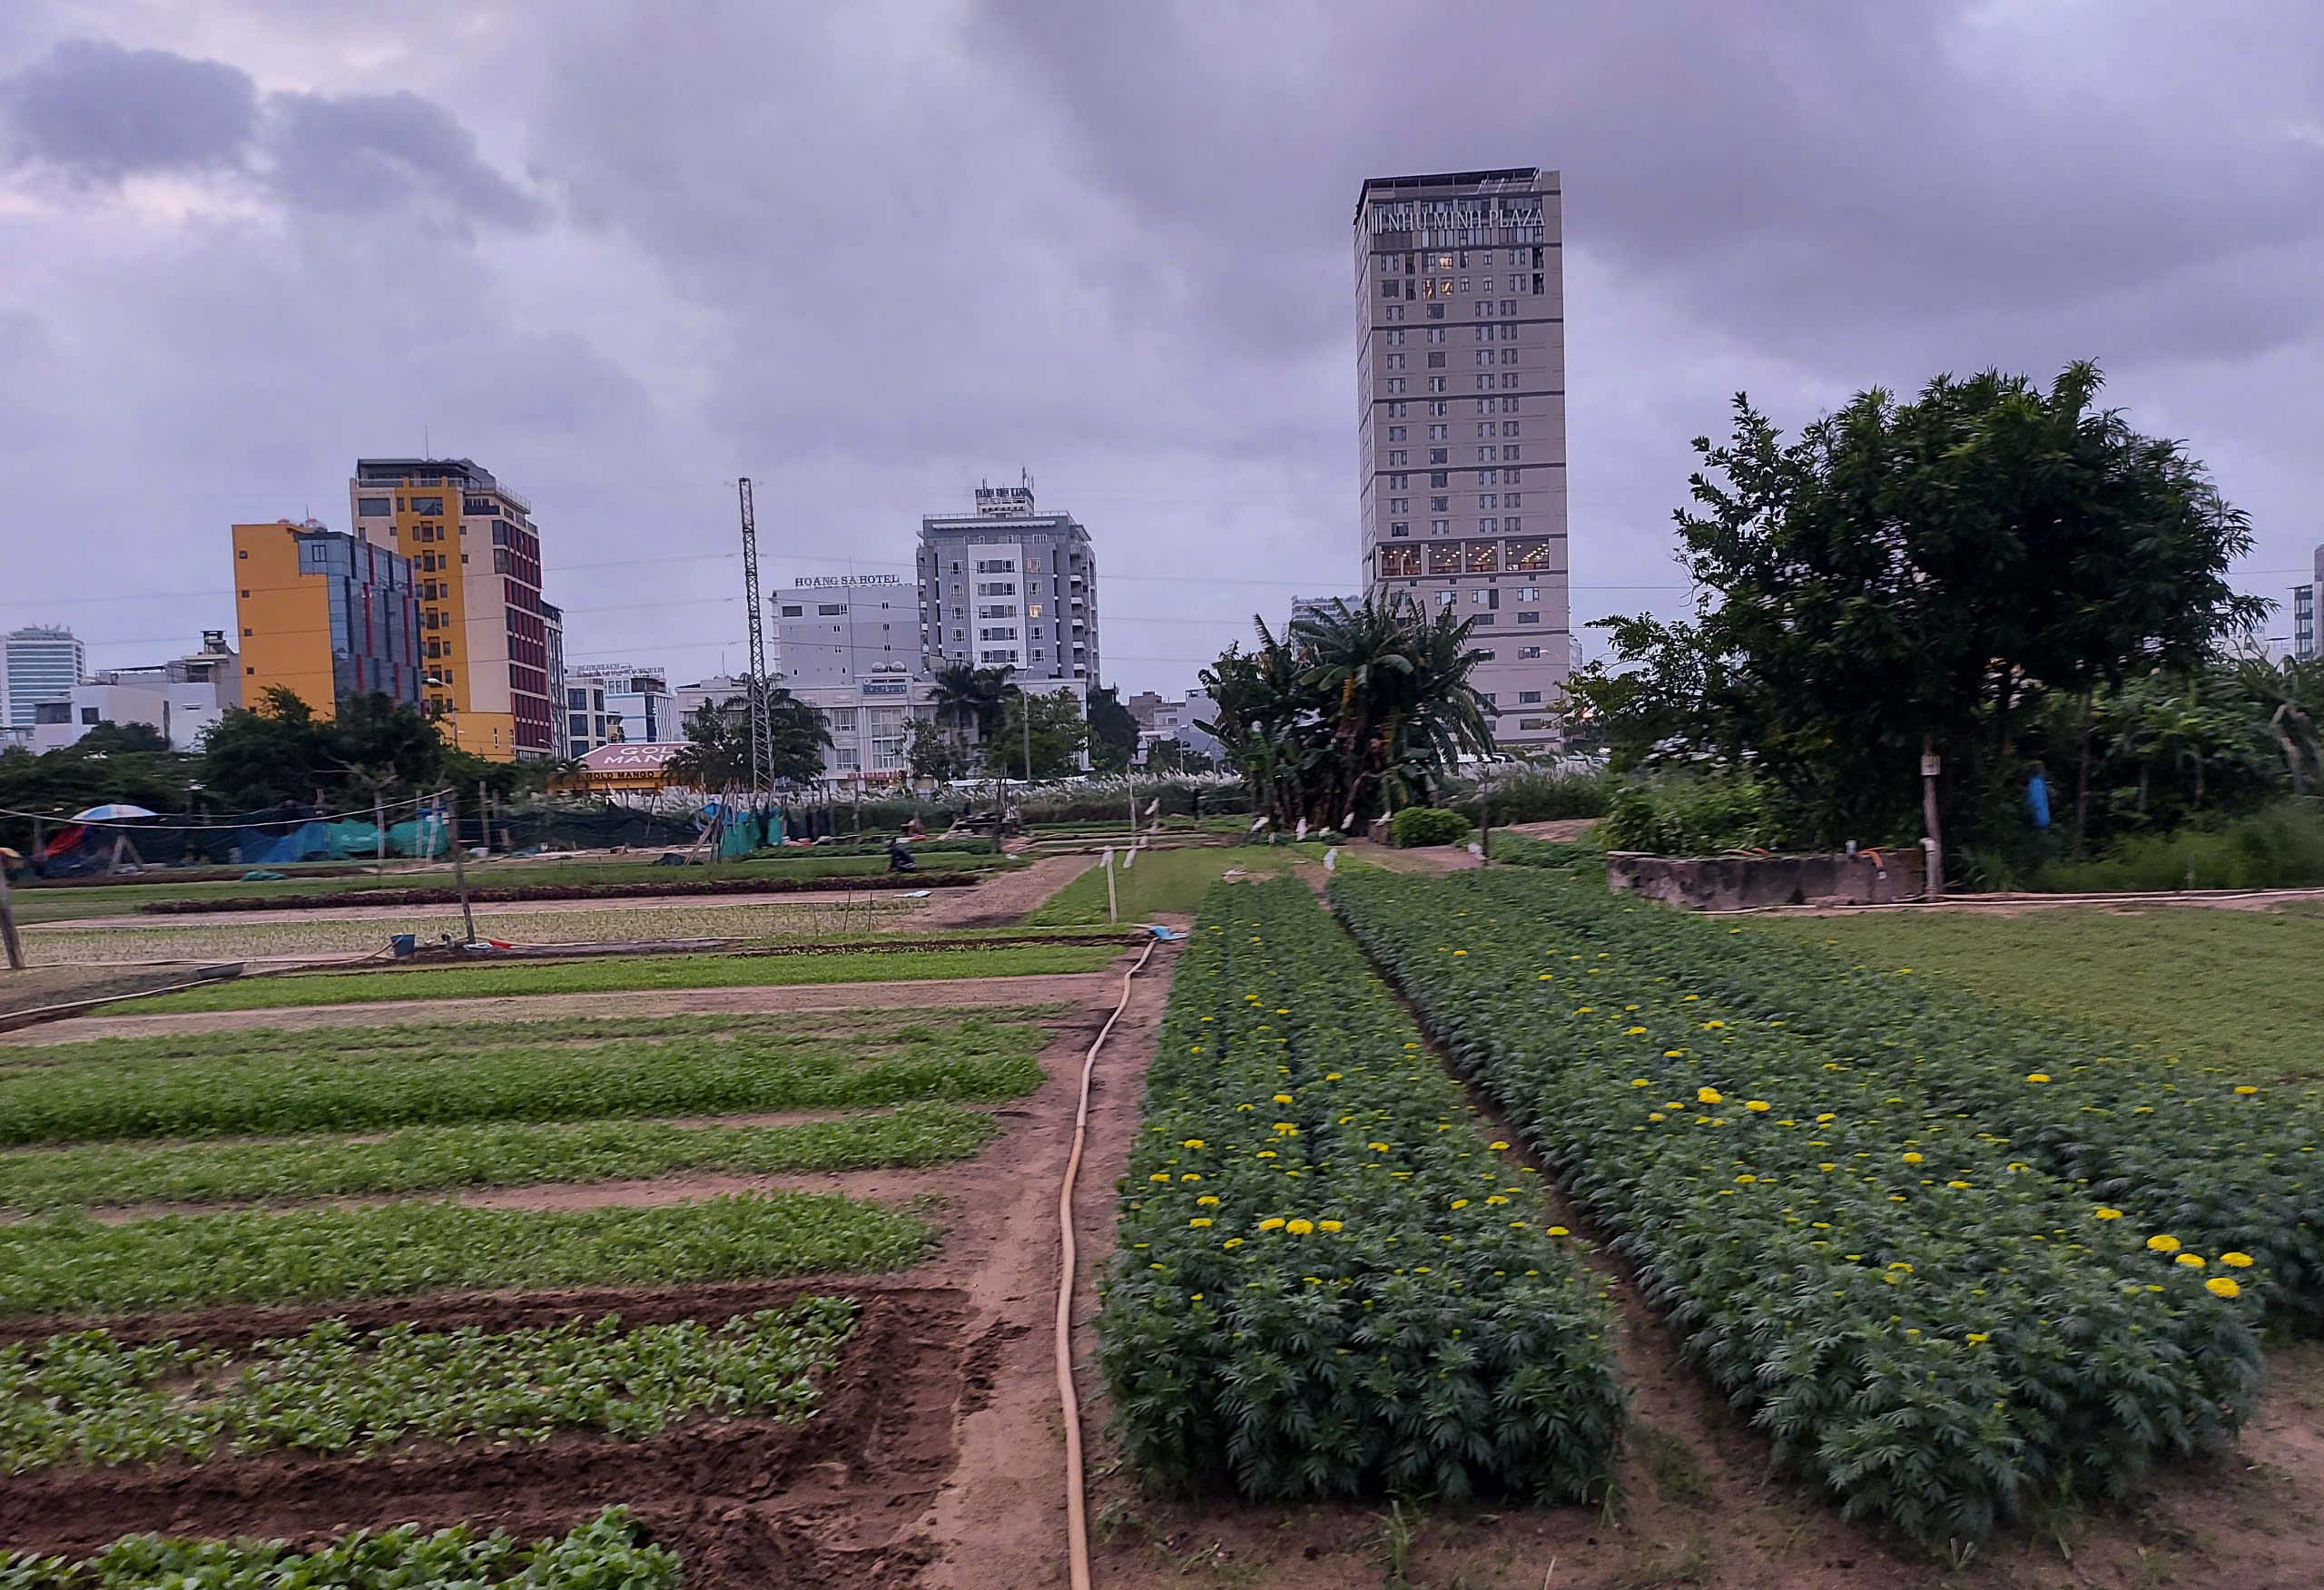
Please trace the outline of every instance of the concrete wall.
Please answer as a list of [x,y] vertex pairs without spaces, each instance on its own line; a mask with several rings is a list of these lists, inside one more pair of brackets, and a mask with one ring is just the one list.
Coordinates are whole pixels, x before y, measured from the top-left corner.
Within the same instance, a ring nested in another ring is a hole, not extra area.
[[1873,853],[1687,859],[1615,851],[1609,856],[1609,887],[1693,910],[1729,910],[1777,905],[1816,904],[1875,904],[1921,898],[1925,890],[1925,856],[1918,848]]

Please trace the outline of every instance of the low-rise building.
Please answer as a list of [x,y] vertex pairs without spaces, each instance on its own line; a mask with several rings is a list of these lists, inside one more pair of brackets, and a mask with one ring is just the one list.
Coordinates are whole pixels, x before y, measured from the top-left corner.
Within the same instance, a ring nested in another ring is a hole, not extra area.
[[772,620],[770,670],[792,687],[844,685],[860,675],[895,667],[916,671],[922,659],[920,586],[892,574],[815,576],[773,592],[767,601]]
[[681,712],[665,672],[625,664],[584,664],[567,669],[568,712],[572,688],[582,683],[603,691],[603,712],[618,721],[620,741],[635,744],[676,742],[684,740]]
[[172,682],[141,678],[125,680],[114,674],[102,673],[94,680],[73,686],[65,698],[37,703],[27,747],[37,753],[68,747],[102,723],[145,725],[163,736],[172,751],[196,751],[224,711],[216,682]]
[[1197,724],[1216,718],[1216,703],[1207,692],[1196,691],[1177,701],[1164,700],[1154,711],[1150,725],[1142,727],[1139,735],[1139,755],[1142,761],[1157,741],[1173,741],[1183,750],[1216,758],[1223,755],[1223,744]]
[[2292,588],[2291,616],[2292,622],[2291,655],[2301,662],[2314,660],[2324,654],[2324,639],[2319,638],[2318,617],[2319,597],[2324,594],[2324,545],[2319,545],[2314,552],[2314,581]]
[[911,722],[935,719],[934,684],[899,668],[890,672],[871,673],[846,683],[794,687],[793,694],[823,712],[833,744],[825,751],[824,783],[832,784],[897,782],[910,778]]

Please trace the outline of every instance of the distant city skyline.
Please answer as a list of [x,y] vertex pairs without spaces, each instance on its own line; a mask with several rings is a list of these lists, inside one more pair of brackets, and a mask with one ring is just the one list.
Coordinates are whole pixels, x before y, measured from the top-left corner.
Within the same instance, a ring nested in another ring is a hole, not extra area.
[[226,0],[182,8],[0,0],[0,209],[10,265],[0,276],[0,476],[9,480],[10,573],[0,623],[71,623],[94,671],[185,653],[233,613],[221,527],[310,515],[344,532],[347,463],[359,453],[473,456],[533,502],[569,662],[639,656],[691,679],[743,664],[733,480],[757,480],[766,588],[849,571],[911,577],[919,518],[1024,466],[1092,530],[1105,571],[1107,682],[1173,692],[1295,595],[1357,588],[1349,202],[1364,177],[1535,161],[1564,173],[1569,347],[1572,625],[1586,651],[1603,613],[1689,610],[1671,533],[1699,435],[1724,436],[1738,389],[1792,432],[1856,389],[1997,365],[2042,378],[2093,357],[2132,426],[2185,440],[2256,528],[2236,584],[2280,604],[2269,633],[2290,635],[2289,589],[2309,577],[2324,337],[2311,283],[2324,277],[2324,9],[2277,0],[2210,8],[2122,5],[1488,8],[1464,40],[1438,14],[1361,1],[1315,15],[991,0],[803,15],[788,6],[666,14],[587,0],[547,9],[414,0],[393,15]]

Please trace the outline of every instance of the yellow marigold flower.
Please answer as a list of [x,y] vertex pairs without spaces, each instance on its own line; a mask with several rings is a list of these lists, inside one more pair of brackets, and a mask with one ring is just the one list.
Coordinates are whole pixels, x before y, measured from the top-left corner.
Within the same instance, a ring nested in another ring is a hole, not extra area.
[[2223,1276],[2213,1276],[2205,1281],[2206,1290],[2219,1297],[2231,1299],[2240,1295],[2240,1284],[2230,1278]]
[[1214,1223],[1210,1217],[1194,1217],[1189,1220],[1188,1223],[1190,1227],[1200,1228],[1208,1228]]
[[1322,1220],[1317,1222],[1318,1229],[1325,1232],[1336,1232],[1344,1229],[1344,1222],[1337,1220]]
[[2110,1207],[2100,1207],[2095,1210],[2095,1218],[2102,1221],[2111,1221],[2122,1218],[2122,1211]]
[[1206,1294],[1199,1292],[1190,1294],[1190,1301],[1199,1302],[1204,1300]]
[[1924,1162],[1924,1155],[1916,1152],[1906,1151],[1902,1156],[1903,1162],[1906,1163],[1919,1163]]
[[2047,1074],[2036,1072],[2028,1075],[2025,1080],[2029,1083],[2037,1084],[2047,1084],[2051,1079]]
[[1819,1163],[1819,1169],[1826,1172],[1832,1172],[1837,1168],[1836,1163],[1828,1162]]
[[1665,1058],[1675,1058],[1683,1057],[1684,1050],[1675,1049],[1669,1049],[1663,1052]]
[[1203,1178],[1199,1173],[1187,1173],[1180,1175],[1179,1180],[1185,1183],[1199,1183]]
[[1969,1332],[1965,1338],[1968,1342],[1974,1344],[1984,1344],[1990,1340],[1989,1333],[1983,1332]]
[[1190,1138],[1183,1141],[1182,1146],[1193,1149],[1199,1149],[1206,1146],[1206,1139],[1199,1138]]
[[1662,1123],[1666,1118],[1664,1113],[1658,1111],[1649,1113],[1649,1121],[1654,1123]]
[[1624,1035],[1643,1035],[1647,1030],[1643,1026],[1634,1026],[1624,1029]]
[[1198,1206],[1215,1206],[1219,1202],[1219,1199],[1215,1195],[1205,1194],[1197,1198],[1196,1202]]
[[1262,1232],[1282,1229],[1287,1222],[1281,1217],[1270,1217],[1260,1222],[1258,1227]]
[[1892,1271],[1909,1273],[1913,1271],[1913,1266],[1909,1262],[1896,1261],[1889,1264],[1886,1268]]
[[1453,1200],[1449,1206],[1452,1209],[1457,1210],[1468,1207],[1469,1200],[1464,1198]]
[[1275,1014],[1290,1014],[1288,1007],[1275,1007]]
[[1537,974],[1537,980],[1553,980],[1552,974],[1548,973]]
[[1547,1228],[1547,1234],[1555,1237],[1563,1237],[1570,1234],[1568,1228],[1561,1225],[1551,1225]]
[[1505,1205],[1509,1201],[1506,1196],[1499,1194],[1492,1194],[1487,1197],[1485,1202],[1488,1206]]
[[1636,1087],[1645,1087],[1650,1085],[1649,1078],[1634,1078],[1630,1085]]
[[1492,1151],[1500,1152],[1507,1151],[1511,1145],[1506,1140],[1495,1140],[1489,1143],[1489,1147]]
[[1956,1190],[1969,1190],[1972,1184],[1967,1182],[1961,1180],[1951,1180],[1946,1183],[1946,1187]]
[[2247,1268],[2252,1266],[2253,1261],[2249,1254],[2239,1251],[2227,1251],[2219,1256],[2221,1263],[2235,1268]]
[[1313,1222],[1302,1218],[1290,1220],[1286,1222],[1285,1229],[1290,1234],[1296,1235],[1311,1234],[1315,1229]]
[[1718,1104],[1723,1102],[1723,1095],[1717,1090],[1707,1085],[1699,1089],[1697,1096],[1699,1103],[1706,1104]]
[[1171,1181],[1171,1176],[1167,1172],[1153,1173],[1149,1177],[1149,1182],[1166,1183]]
[[1287,1104],[1295,1102],[1292,1094],[1279,1093],[1272,1095],[1272,1102],[1282,1104]]
[[2205,1261],[2202,1256],[2192,1252],[2181,1251],[2175,1255],[2174,1261],[2177,1264],[2199,1269],[2204,1267]]
[[1469,952],[1465,949],[1459,949],[1452,952],[1456,957],[1465,957]]
[[1702,1024],[1704,1030],[1713,1030],[1724,1028],[1727,1024],[1722,1020],[1713,1020]]
[[1231,1250],[1243,1245],[1244,1240],[1238,1237],[1228,1238],[1222,1243],[1222,1247],[1226,1250]]
[[1738,1184],[1751,1184],[1756,1183],[1757,1179],[1755,1175],[1746,1173],[1734,1178]]
[[1827,1124],[1837,1118],[1835,1114],[1827,1112],[1816,1114],[1815,1121],[1818,1124]]
[[1389,1151],[1391,1145],[1383,1142],[1372,1142],[1367,1143],[1367,1148],[1374,1152],[1384,1153]]
[[1324,1080],[1328,1082],[1342,1080],[1342,1074],[1337,1072],[1325,1074]]
[[2242,1095],[2249,1095],[2255,1094],[2258,1090],[2255,1086],[2248,1085],[2238,1085],[2233,1090],[2236,1094]]
[[2181,1245],[2177,1238],[2165,1234],[2157,1234],[2147,1239],[2146,1245],[2150,1250],[2159,1252],[2167,1253],[2177,1251]]

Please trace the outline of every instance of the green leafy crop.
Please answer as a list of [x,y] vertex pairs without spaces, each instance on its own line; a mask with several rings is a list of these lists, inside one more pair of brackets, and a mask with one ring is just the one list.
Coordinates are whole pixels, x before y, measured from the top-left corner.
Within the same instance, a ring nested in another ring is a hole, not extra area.
[[589,1428],[624,1438],[646,1439],[688,1414],[805,1419],[817,1407],[814,1377],[831,1368],[855,1320],[852,1301],[823,1296],[709,1325],[694,1320],[623,1330],[616,1316],[551,1329],[430,1332],[404,1322],[373,1333],[326,1320],[297,1338],[262,1340],[240,1355],[174,1341],[131,1346],[99,1330],[0,1348],[0,1468],[15,1473],[59,1465],[116,1465],[285,1448],[315,1452],[374,1451],[411,1438],[540,1440],[561,1429]]
[[465,1525],[424,1535],[417,1526],[357,1532],[308,1552],[281,1541],[182,1539],[150,1535],[128,1536],[84,1561],[11,1554],[0,1560],[0,1590],[152,1590],[155,1585],[198,1586],[202,1590],[547,1590],[552,1587],[618,1586],[620,1590],[679,1590],[682,1566],[675,1553],[646,1542],[623,1509],[614,1507],[567,1536],[523,1544],[500,1532],[480,1536]]
[[1808,1035],[1717,996],[1727,935],[1702,937],[1701,923],[1535,871],[1427,878],[1346,874],[1333,884],[1334,905],[1470,1071],[1608,1228],[1690,1354],[1744,1415],[1773,1438],[1777,1459],[1814,1477],[1856,1515],[1886,1518],[1919,1541],[1964,1554],[2038,1494],[2122,1495],[2155,1458],[2218,1446],[2243,1418],[2260,1371],[2245,1254],[2196,1253],[2167,1233],[2142,1235],[2041,1168],[1959,1097],[1852,1043]]
[[1419,1034],[1301,883],[1214,885],[1175,973],[1098,1323],[1102,1360],[1130,1454],[1155,1478],[1230,1484],[1252,1498],[1320,1497],[1399,1490],[1575,1498],[1601,1493],[1622,1413],[1609,1352],[1610,1315],[1556,1227],[1546,1230],[1540,1179],[1479,1137],[1462,1091],[1421,1048]]

